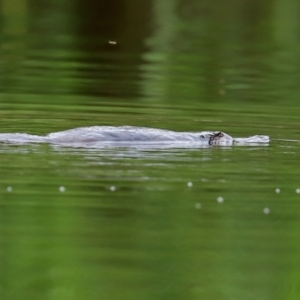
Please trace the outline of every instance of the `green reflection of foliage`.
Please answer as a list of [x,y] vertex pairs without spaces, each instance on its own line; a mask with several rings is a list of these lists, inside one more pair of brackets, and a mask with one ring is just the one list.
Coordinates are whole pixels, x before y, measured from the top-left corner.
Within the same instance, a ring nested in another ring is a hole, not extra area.
[[[234,1],[212,5],[206,1],[187,1],[175,3],[162,5],[160,1],[156,1],[157,5],[156,22],[158,26],[156,33],[148,41],[154,51],[145,55],[151,64],[145,66],[148,79],[145,83],[145,93],[153,99],[160,99],[169,103],[225,103],[229,105],[233,102],[242,105],[246,102],[255,103],[279,104],[283,102],[287,105],[294,105],[299,97],[299,88],[295,86],[298,81],[295,63],[297,59],[293,54],[299,53],[299,42],[290,35],[300,29],[298,19],[289,13],[293,6],[294,1],[261,2],[257,1],[246,2]],[[288,44],[279,36],[290,37]],[[289,18],[289,22],[285,22],[285,18]]]
[[[72,150],[56,150],[49,146],[1,147],[0,179],[1,231],[1,299],[99,299],[99,295],[104,299],[272,299],[277,298],[296,299],[300,292],[296,289],[298,277],[298,197],[294,191],[298,184],[299,172],[297,161],[298,145],[274,143],[264,148],[217,148],[187,152],[143,153],[136,157],[127,152],[109,150],[106,154]],[[113,18],[115,28],[85,36],[78,28],[80,22],[90,18],[70,1],[43,1],[37,2],[2,0],[1,88],[0,101],[1,131],[17,131],[43,134],[73,127],[92,125],[140,125],[182,130],[223,130],[233,135],[268,134],[273,138],[299,138],[299,74],[298,70],[299,42],[297,36],[299,25],[296,1],[175,1],[155,0],[150,11],[130,0],[122,2],[121,21],[128,25],[120,24],[115,15],[105,15],[106,20]],[[226,194],[224,206],[217,204],[215,199]],[[117,39],[116,47],[106,43],[111,35]],[[271,206],[271,213],[268,217],[262,213],[264,206]],[[91,23],[107,12],[95,13]],[[274,189],[282,186],[282,194],[275,196]],[[194,184],[190,190],[185,184],[191,180]],[[66,186],[66,193],[59,192],[60,186]],[[197,202],[202,204],[201,210],[194,209]],[[115,194],[109,188],[115,184],[117,189]]]

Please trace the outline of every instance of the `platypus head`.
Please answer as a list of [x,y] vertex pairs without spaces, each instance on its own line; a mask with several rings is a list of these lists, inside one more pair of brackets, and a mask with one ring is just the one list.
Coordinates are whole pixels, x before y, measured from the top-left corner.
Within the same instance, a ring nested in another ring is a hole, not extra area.
[[209,143],[210,144],[228,144],[233,142],[233,138],[227,134],[222,132],[214,132],[211,136]]
[[205,141],[207,140],[210,145],[218,145],[218,144],[222,145],[226,144],[230,144],[233,142],[233,138],[225,133],[221,132],[202,132],[200,135],[200,140]]

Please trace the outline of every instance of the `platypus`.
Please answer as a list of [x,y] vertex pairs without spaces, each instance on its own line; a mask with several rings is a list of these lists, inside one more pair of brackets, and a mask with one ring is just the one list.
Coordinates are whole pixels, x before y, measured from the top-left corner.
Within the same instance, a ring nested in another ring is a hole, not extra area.
[[221,131],[185,132],[177,132],[169,130],[158,129],[142,127],[126,126],[94,126],[90,127],[84,127],[76,128],[64,131],[56,132],[43,136],[34,135],[22,133],[4,133],[0,134],[0,142],[13,143],[44,143],[82,146],[86,147],[91,146],[111,145],[111,146],[124,144],[133,146],[140,145],[157,145],[161,144],[166,145],[184,144],[197,145],[224,145],[241,144],[268,143],[270,139],[268,136],[257,135],[246,138],[234,138],[227,134]]

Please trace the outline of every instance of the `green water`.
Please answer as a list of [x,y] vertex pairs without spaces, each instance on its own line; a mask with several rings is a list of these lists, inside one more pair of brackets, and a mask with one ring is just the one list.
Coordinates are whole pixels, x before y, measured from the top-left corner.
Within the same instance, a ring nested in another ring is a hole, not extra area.
[[0,55],[0,131],[42,134],[83,126],[102,125],[123,125],[146,126],[182,131],[221,130],[235,137],[263,134],[271,136],[271,145],[252,147],[215,147],[203,149],[165,149],[141,150],[134,148],[93,149],[67,148],[48,145],[0,145],[0,299],[56,299],[156,299],[300,299],[299,221],[300,211],[300,172],[298,160],[300,148],[299,65],[299,4],[293,0],[277,1],[139,1],[51,1],[1,0]]

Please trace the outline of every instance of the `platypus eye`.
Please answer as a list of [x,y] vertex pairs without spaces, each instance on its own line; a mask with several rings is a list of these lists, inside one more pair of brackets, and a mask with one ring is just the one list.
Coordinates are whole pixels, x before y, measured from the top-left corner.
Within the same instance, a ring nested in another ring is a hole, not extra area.
[[214,137],[216,137],[220,138],[224,136],[225,135],[221,132],[214,132]]

